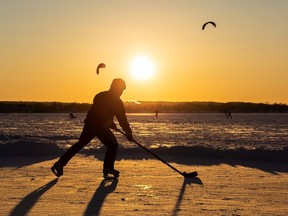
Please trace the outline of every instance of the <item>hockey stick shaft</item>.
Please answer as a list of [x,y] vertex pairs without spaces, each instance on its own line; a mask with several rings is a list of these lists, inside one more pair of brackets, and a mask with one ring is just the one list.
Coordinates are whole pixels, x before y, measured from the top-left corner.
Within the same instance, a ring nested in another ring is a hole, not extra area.
[[[178,173],[183,176],[184,176],[183,173],[182,173],[177,169],[164,160],[153,152],[148,149],[135,140],[133,139],[132,141],[140,147],[149,153],[162,162]],[[127,135],[122,131],[118,129],[117,130],[117,131],[124,135],[125,136]]]

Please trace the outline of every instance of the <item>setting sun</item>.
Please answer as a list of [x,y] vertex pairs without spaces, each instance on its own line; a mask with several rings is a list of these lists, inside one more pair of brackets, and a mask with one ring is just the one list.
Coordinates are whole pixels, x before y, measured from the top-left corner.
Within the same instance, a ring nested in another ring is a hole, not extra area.
[[142,80],[146,80],[152,77],[154,73],[154,65],[152,61],[148,58],[144,56],[138,56],[133,59],[131,63],[130,71],[132,75],[135,79]]

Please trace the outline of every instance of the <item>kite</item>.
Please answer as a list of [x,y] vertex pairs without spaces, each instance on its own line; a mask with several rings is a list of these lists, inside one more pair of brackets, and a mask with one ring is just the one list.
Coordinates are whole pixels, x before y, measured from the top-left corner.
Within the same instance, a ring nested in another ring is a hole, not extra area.
[[204,30],[207,24],[212,24],[216,29],[216,23],[212,21],[208,21],[210,22],[206,22],[204,25],[203,23],[202,30]]
[[107,66],[103,63],[100,63],[97,67],[96,72],[98,76],[99,72],[100,67],[101,68],[105,68]]

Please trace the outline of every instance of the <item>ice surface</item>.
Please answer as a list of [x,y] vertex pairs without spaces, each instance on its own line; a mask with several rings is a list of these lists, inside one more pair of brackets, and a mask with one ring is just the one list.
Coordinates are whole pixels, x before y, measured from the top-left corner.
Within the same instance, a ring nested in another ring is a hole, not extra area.
[[[212,156],[222,157],[228,154],[234,157],[263,158],[263,155],[271,155],[267,158],[279,157],[288,150],[288,114],[233,114],[233,119],[226,119],[224,114],[218,113],[210,113],[168,114],[160,113],[157,119],[153,114],[128,114],[127,116],[134,134],[134,138],[145,147],[155,150],[159,153],[185,153]],[[40,145],[48,151],[49,146],[57,152],[59,149],[66,149],[76,142],[81,132],[86,114],[85,113],[75,114],[77,118],[71,119],[68,114],[53,114],[33,113],[26,114],[12,113],[8,114],[0,113],[0,153],[17,152],[15,148],[20,149],[23,144],[23,150],[28,151],[33,147],[35,153],[35,146]],[[133,142],[129,142],[119,133],[115,133],[120,145],[121,151],[136,151],[132,149],[139,148]],[[91,143],[84,149],[88,150],[101,149],[102,145],[97,139],[93,139]],[[6,150],[12,148],[15,150]]]

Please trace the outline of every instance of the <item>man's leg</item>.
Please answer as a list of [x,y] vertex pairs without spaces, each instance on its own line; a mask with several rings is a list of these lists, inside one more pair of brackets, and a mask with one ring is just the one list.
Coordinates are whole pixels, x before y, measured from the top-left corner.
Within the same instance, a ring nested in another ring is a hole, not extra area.
[[59,159],[51,168],[52,172],[58,177],[60,177],[62,174],[63,176],[63,167],[69,162],[71,158],[89,143],[95,136],[95,129],[91,127],[90,127],[85,124],[79,139],[78,142],[71,146]]
[[[103,172],[105,170],[111,171],[111,173],[114,169],[114,165],[117,155],[118,143],[116,138],[110,129],[106,128],[102,128],[101,130],[97,130],[96,135],[97,137],[107,148],[104,160],[103,168]],[[119,171],[118,174],[119,176]]]

